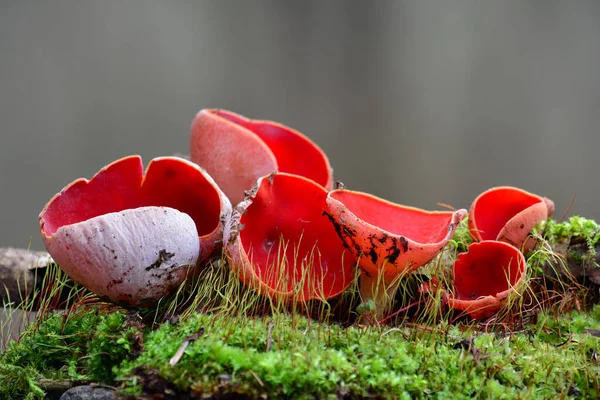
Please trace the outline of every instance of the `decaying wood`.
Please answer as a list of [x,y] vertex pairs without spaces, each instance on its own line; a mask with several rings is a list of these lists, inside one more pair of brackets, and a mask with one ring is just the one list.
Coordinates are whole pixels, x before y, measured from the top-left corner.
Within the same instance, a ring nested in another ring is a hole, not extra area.
[[580,282],[585,284],[588,281],[596,286],[600,286],[600,245],[597,245],[591,255],[590,252],[585,241],[586,240],[572,240],[569,246],[566,254],[570,271]]
[[0,247],[0,301],[2,305],[10,303],[14,306],[18,306],[23,301],[29,298],[36,290],[40,291],[48,265],[53,261],[48,252],[38,251],[34,251],[16,248],[6,248]]
[[[588,290],[586,298],[591,304],[600,303],[600,243],[596,244],[595,248],[590,249],[584,237],[574,236],[568,241],[556,243],[552,249],[563,261],[549,260],[541,265],[545,276],[551,278],[548,282],[552,287],[554,278],[559,278],[564,282],[575,282]],[[560,268],[561,263],[566,268]]]

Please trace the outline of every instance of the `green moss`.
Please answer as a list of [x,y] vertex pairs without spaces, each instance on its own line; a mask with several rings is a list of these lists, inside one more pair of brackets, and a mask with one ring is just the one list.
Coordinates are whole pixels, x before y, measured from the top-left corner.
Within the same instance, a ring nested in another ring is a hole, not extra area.
[[100,320],[96,329],[95,334],[91,336],[87,346],[87,355],[86,370],[91,380],[107,383],[113,383],[114,379],[113,368],[107,368],[107,366],[116,366],[124,360],[138,352],[140,344],[142,340],[142,333],[138,326],[127,326],[123,312],[110,313]]
[[[219,376],[231,376],[227,384],[228,390],[250,396],[258,396],[263,393],[282,398],[308,394],[322,398],[340,393],[347,393],[353,396],[379,396],[387,398],[468,398],[479,395],[496,398],[532,397],[537,398],[563,397],[574,388],[585,392],[587,397],[594,398],[598,395],[598,379],[600,367],[590,359],[590,351],[600,346],[600,339],[584,332],[599,326],[600,307],[596,307],[592,314],[572,314],[557,318],[544,314],[530,332],[514,335],[479,334],[471,329],[462,332],[453,328],[449,334],[424,332],[413,328],[343,328],[337,325],[324,325],[298,317],[296,329],[292,328],[290,319],[282,315],[263,319],[238,320],[198,314],[178,326],[165,324],[145,338],[146,351],[137,359],[123,363],[118,370],[118,377],[128,383],[137,370],[158,371],[159,375],[182,391],[193,390],[198,393],[212,393],[218,389]],[[174,367],[168,362],[188,336],[199,331],[203,333],[188,346],[183,356]],[[456,344],[469,337],[475,337],[476,351],[456,348]],[[556,341],[571,337],[571,342],[562,346]]]
[[81,378],[71,366],[77,364],[79,359],[85,352],[85,346],[88,340],[88,334],[98,322],[100,315],[95,312],[82,312],[68,316],[64,316],[57,314],[51,315],[39,324],[31,325],[19,341],[10,342],[2,357],[2,364],[5,368],[1,372],[4,378],[0,380],[0,393],[9,397],[5,398],[17,398],[22,395],[36,395],[43,392],[36,380],[42,377],[56,380]]
[[[0,398],[43,398],[43,389],[39,383],[43,379],[109,382],[115,377],[123,393],[139,395],[143,390],[143,373],[154,373],[178,391],[198,393],[232,392],[255,398],[265,393],[274,398],[290,398],[306,394],[323,398],[343,393],[353,397],[374,396],[389,398],[468,398],[475,396],[499,398],[544,398],[565,397],[576,388],[590,398],[598,397],[600,365],[590,357],[600,346],[600,339],[586,332],[590,329],[600,329],[600,305],[588,313],[565,314],[558,317],[548,313],[540,314],[537,324],[518,334],[511,335],[477,332],[478,325],[447,325],[443,322],[428,330],[415,327],[346,328],[336,324],[319,323],[300,316],[281,314],[260,318],[220,315],[194,314],[178,324],[164,323],[154,331],[143,331],[130,326],[123,312],[106,313],[97,307],[72,315],[55,314],[28,330],[19,342],[12,342],[2,356],[0,371]],[[173,367],[169,362],[183,343],[197,335]],[[128,356],[142,341],[144,346],[138,357]],[[469,338],[474,338],[474,349],[460,345]]]
[[469,246],[472,242],[472,237],[468,225],[468,216],[466,216],[458,225],[452,238],[451,243],[453,247],[457,249],[458,252],[466,252]]
[[576,237],[580,237],[589,238],[594,246],[600,238],[600,226],[595,221],[579,216],[572,216],[566,221],[560,222],[550,219],[543,224],[543,233],[546,238],[552,242],[560,241],[564,239],[568,240],[575,236]]
[[3,353],[0,362],[0,398],[43,398],[44,386],[51,386],[52,382],[65,381],[80,382],[91,381],[111,384],[113,378],[111,367],[117,365],[127,358],[134,341],[135,328],[125,327],[125,314],[121,312],[107,312],[97,307],[84,307],[76,312],[72,312],[50,314],[29,326],[18,341],[11,341]]

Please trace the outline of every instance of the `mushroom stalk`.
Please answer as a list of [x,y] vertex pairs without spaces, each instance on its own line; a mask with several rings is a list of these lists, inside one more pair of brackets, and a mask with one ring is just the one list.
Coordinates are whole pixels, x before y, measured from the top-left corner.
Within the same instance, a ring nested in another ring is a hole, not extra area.
[[[382,319],[390,313],[392,309],[394,300],[400,281],[401,280],[397,278],[387,283],[381,274],[373,275],[367,273],[361,269],[361,273],[359,285],[359,289],[363,307],[362,317],[365,322],[371,325],[377,325],[378,321]],[[372,304],[369,306],[369,301]]]
[[369,300],[373,300],[373,311],[371,316],[380,319],[389,310],[400,280],[403,277],[431,261],[450,240],[457,226],[466,217],[466,210],[462,209],[454,211],[428,211],[393,203],[368,194],[344,189],[337,189],[328,193],[325,213],[347,249],[360,259],[361,277],[360,290],[365,312],[370,309]]

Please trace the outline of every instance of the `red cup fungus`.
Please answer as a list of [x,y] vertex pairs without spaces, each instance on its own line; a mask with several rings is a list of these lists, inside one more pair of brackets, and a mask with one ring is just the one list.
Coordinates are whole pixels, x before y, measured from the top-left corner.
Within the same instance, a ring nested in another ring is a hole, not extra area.
[[329,190],[332,186],[332,172],[328,159],[320,148],[300,132],[272,121],[251,120],[229,111],[217,109],[208,109],[199,111],[192,124],[190,140],[191,160],[204,168],[214,179],[231,201],[235,205],[244,199],[244,191],[253,188],[258,178],[277,171],[300,175],[310,179]]
[[453,266],[453,278],[454,290],[446,297],[449,307],[458,310],[464,311],[474,319],[482,319],[487,318],[497,313],[506,302],[510,294],[517,292],[520,288],[519,284],[525,275],[526,262],[522,253],[516,248],[504,242],[496,241],[473,242],[469,247],[467,252],[459,254]]
[[466,210],[429,212],[421,209],[395,204],[368,194],[344,189],[330,191],[327,198],[327,214],[345,245],[359,260],[360,272],[360,293],[364,302],[371,300],[375,302],[375,312],[377,319],[385,314],[392,300],[399,280],[404,276],[432,260],[451,239],[458,224],[466,215]]
[[348,288],[355,277],[356,258],[345,249],[334,228],[323,214],[327,192],[324,188],[313,181],[297,175],[282,173],[275,173],[258,179],[257,185],[245,200],[238,205],[234,211],[230,226],[225,230],[224,239],[226,255],[230,265],[242,282],[266,296],[287,302],[301,302],[313,299],[325,300],[340,294]]
[[195,164],[176,157],[163,157],[152,160],[144,173],[140,156],[129,156],[114,162],[103,168],[90,180],[81,178],[72,182],[46,204],[39,217],[42,238],[49,253],[59,266],[75,281],[97,294],[115,302],[133,305],[148,305],[170,293],[181,284],[190,269],[207,261],[220,246],[224,224],[231,215],[231,205],[210,176]]
[[470,209],[468,221],[469,229],[472,237],[475,242],[486,240],[497,240],[509,243],[520,249],[531,249],[535,244],[534,240],[528,237],[532,229],[539,223],[551,216],[554,210],[554,203],[550,200],[514,187],[496,187],[486,191],[478,196],[473,203]]

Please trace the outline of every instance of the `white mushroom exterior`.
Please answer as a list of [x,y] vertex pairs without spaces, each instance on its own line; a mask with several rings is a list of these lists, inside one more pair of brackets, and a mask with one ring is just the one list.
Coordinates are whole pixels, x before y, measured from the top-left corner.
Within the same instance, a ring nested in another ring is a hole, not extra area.
[[106,214],[75,224],[62,226],[51,236],[43,235],[43,240],[49,252],[67,275],[91,291],[114,302],[132,305],[142,305],[154,302],[158,299],[169,294],[183,282],[190,268],[194,266],[198,258],[200,245],[195,224],[190,216],[172,208],[150,206]]

